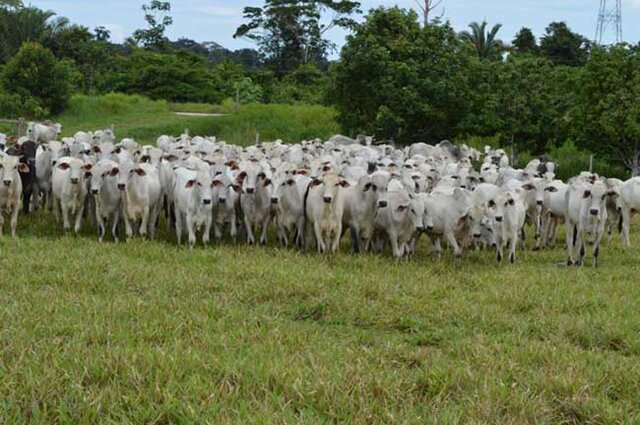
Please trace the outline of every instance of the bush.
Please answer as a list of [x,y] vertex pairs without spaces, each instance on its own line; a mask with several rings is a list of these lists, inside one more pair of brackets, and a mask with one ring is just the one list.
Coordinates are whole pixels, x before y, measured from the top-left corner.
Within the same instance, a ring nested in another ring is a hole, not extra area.
[[24,115],[28,117],[40,118],[53,114],[58,114],[64,109],[71,95],[73,72],[72,66],[67,61],[57,61],[51,51],[36,43],[24,43],[14,58],[9,61],[3,69],[2,82],[3,89],[10,95],[2,103],[9,101],[14,105],[10,109],[11,115]]
[[[558,163],[558,168],[556,172],[556,178],[566,180],[577,175],[583,171],[589,170],[589,165],[591,153],[588,151],[579,149],[572,140],[567,140],[564,144],[557,148],[553,147],[548,150],[548,157]],[[606,177],[613,177],[622,179],[626,179],[630,177],[628,171],[624,168],[598,156],[594,156],[593,165],[593,172]]]

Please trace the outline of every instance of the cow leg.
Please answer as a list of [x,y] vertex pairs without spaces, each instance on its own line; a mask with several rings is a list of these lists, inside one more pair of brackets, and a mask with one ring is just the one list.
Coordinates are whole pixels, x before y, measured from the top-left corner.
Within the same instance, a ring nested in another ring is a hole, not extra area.
[[623,247],[629,247],[630,245],[629,235],[631,216],[631,209],[625,206],[622,210],[622,243]]
[[209,244],[210,240],[210,236],[212,224],[212,217],[209,215],[205,221],[204,231],[203,234],[202,241],[205,246]]
[[142,237],[146,239],[148,231],[149,218],[150,214],[150,210],[149,206],[146,206],[143,208],[141,221],[139,229],[139,233]]
[[0,210],[0,236],[1,238],[3,234],[4,216],[3,214]]
[[263,222],[262,225],[262,230],[260,240],[260,244],[262,245],[266,245],[267,243],[267,238],[269,226],[271,219],[270,214],[267,214],[267,216]]
[[247,243],[252,246],[255,242],[251,221],[249,216],[245,215],[244,218],[245,227],[247,234]]
[[516,250],[518,242],[518,237],[517,233],[513,233],[511,237],[510,246],[509,261],[511,264],[515,264],[516,256]]
[[453,250],[454,260],[455,265],[460,265],[461,263],[462,250],[459,246],[455,237],[455,234],[452,232],[446,232],[445,235],[447,241]]
[[196,242],[196,238],[194,228],[193,218],[191,214],[187,213],[186,216],[186,223],[188,235],[188,242],[191,250],[194,246]]
[[105,218],[104,218],[99,210],[98,206],[96,204],[96,210],[95,214],[96,218],[97,226],[98,233],[99,243],[102,243],[106,232],[105,225]]
[[353,225],[351,225],[350,228],[350,236],[352,244],[352,251],[355,253],[360,253],[360,239],[357,228]]
[[334,253],[338,252],[341,237],[342,231],[342,224],[339,222],[337,226],[334,230],[332,242],[331,247],[331,251]]
[[578,247],[579,255],[579,259],[576,265],[582,266],[584,263],[584,258],[586,250],[586,243],[585,239],[586,235],[581,225],[577,225],[576,240]]
[[182,233],[182,226],[183,222],[182,218],[182,214],[176,209],[176,213],[174,223],[176,231],[177,243],[179,245],[181,245]]
[[317,244],[317,249],[319,253],[323,253],[325,250],[325,243],[323,239],[322,230],[320,223],[317,221],[313,224],[314,228],[314,232]]
[[118,226],[120,211],[120,209],[116,209],[116,210],[113,215],[112,231],[113,239],[114,237],[114,242],[118,243]]
[[568,257],[567,261],[567,265],[570,266],[574,264],[573,257],[574,235],[574,225],[568,217],[565,219],[566,231],[566,241]]
[[12,239],[16,240],[16,231],[18,219],[19,211],[19,205],[15,204],[12,211],[11,222],[11,233]]
[[66,231],[70,229],[69,215],[69,211],[67,206],[61,203],[61,207],[63,219],[63,229]]
[[127,213],[125,212],[124,211],[123,218],[124,218],[125,226],[126,238],[127,242],[131,239],[133,235],[133,231],[131,221]]
[[77,235],[78,234],[81,228],[81,224],[84,212],[85,206],[84,202],[83,204],[82,202],[79,209],[76,213],[75,223],[74,227],[74,231]]

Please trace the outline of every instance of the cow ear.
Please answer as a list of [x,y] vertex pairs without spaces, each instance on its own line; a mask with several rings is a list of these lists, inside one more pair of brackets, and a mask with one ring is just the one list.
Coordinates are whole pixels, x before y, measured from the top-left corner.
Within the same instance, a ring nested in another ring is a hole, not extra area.
[[311,183],[310,185],[311,187],[315,187],[320,185],[322,184],[322,180],[318,179],[314,179]]
[[287,180],[286,184],[290,186],[294,185],[295,183],[296,182],[292,179],[288,179],[290,180]]
[[237,175],[236,180],[236,181],[241,182],[246,178],[247,174],[245,171],[243,171]]
[[219,186],[223,186],[223,183],[221,181],[217,180],[213,180],[212,182],[212,186],[219,187]]
[[270,179],[266,179],[264,183],[264,187],[270,186],[269,185],[273,182]]
[[607,195],[611,197],[616,197],[620,195],[616,192],[617,191],[611,190],[607,192]]
[[350,187],[350,183],[346,180],[342,179],[341,181],[340,179],[339,185],[343,188],[345,188]]
[[137,168],[133,171],[139,176],[146,176],[146,171],[141,168]]
[[401,212],[406,211],[409,207],[409,205],[399,205],[396,209],[397,212]]
[[57,166],[58,169],[62,170],[66,170],[70,168],[70,165],[68,163],[62,162],[64,163],[59,163]]
[[192,180],[194,179],[187,181],[186,186],[185,184],[185,188],[193,188],[195,186],[196,182],[196,180]]
[[100,147],[97,145],[96,145],[92,147],[93,152],[97,153],[101,153],[102,152]]
[[164,158],[165,159],[170,162],[173,162],[179,159],[178,158],[176,155],[171,154],[169,155],[165,155]]
[[535,188],[535,186],[533,184],[529,183],[526,183],[521,186],[523,189],[528,191],[536,189]]
[[243,192],[242,188],[238,185],[233,185],[229,186],[232,187],[235,192],[239,194],[243,193]]
[[553,186],[549,186],[544,189],[544,190],[551,193],[557,192],[559,190],[555,187]]
[[30,170],[28,165],[24,163],[20,163],[18,167],[19,172],[24,174],[29,173]]
[[583,194],[583,198],[586,199],[590,197],[591,195],[591,194],[590,190],[585,190]]
[[83,167],[85,171],[90,172],[92,170],[93,166],[92,164],[85,164]]
[[116,176],[119,172],[119,169],[116,167],[114,167],[114,169],[113,167],[109,173],[110,176],[112,177]]
[[363,189],[364,192],[369,191],[371,189],[372,183],[368,182],[370,183],[366,183]]
[[468,214],[465,215],[459,218],[458,223],[457,222],[458,227],[461,227],[465,225],[468,218]]

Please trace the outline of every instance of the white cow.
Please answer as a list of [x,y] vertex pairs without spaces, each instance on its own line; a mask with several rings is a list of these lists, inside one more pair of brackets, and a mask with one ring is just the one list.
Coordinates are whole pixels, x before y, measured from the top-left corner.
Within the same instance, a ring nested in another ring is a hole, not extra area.
[[523,189],[518,188],[507,190],[499,199],[503,208],[501,213],[494,218],[498,221],[497,246],[497,260],[498,264],[502,263],[504,247],[509,243],[509,262],[515,265],[516,255],[516,250],[521,233],[525,223],[526,213],[526,208],[523,196]]
[[12,238],[16,239],[16,231],[18,216],[20,208],[22,192],[22,185],[20,173],[29,173],[29,165],[19,162],[19,157],[2,154],[0,154],[0,178],[1,182],[0,189],[0,236],[1,236],[4,223],[4,215],[7,214],[11,219],[11,232]]
[[118,175],[118,188],[123,194],[123,213],[125,223],[127,240],[131,239],[133,235],[133,230],[131,221],[136,221],[140,220],[139,233],[144,239],[148,234],[152,240],[155,235],[156,222],[158,217],[160,207],[161,195],[161,187],[156,168],[149,164],[136,164],[131,161],[126,161],[119,164],[118,168],[113,170],[114,174]]
[[404,256],[408,257],[413,252],[410,245],[416,233],[423,231],[423,211],[418,211],[415,207],[408,193],[404,190],[388,191],[387,198],[388,204],[384,207],[378,209],[375,220],[376,226],[383,232],[385,232],[392,249],[393,255],[397,260]]
[[239,185],[234,185],[230,177],[227,173],[216,174],[213,180],[213,188],[212,197],[214,202],[213,213],[213,219],[214,235],[217,239],[221,239],[223,230],[225,226],[229,226],[229,233],[232,240],[235,244],[237,237],[237,216],[236,211],[240,209],[239,194],[241,189]]
[[447,191],[442,191],[431,193],[427,199],[427,209],[432,220],[432,226],[427,228],[426,232],[433,244],[433,250],[439,257],[441,252],[441,239],[444,238],[452,248],[455,262],[459,264],[462,253],[462,248],[458,242],[458,237],[466,237],[468,214],[472,204],[471,197],[471,192],[464,189],[457,188]]
[[62,129],[62,125],[58,123],[53,124],[43,123],[29,122],[27,128],[26,134],[29,139],[35,142],[47,142],[55,140],[60,136]]
[[97,162],[93,167],[90,188],[90,192],[95,200],[95,208],[96,220],[98,227],[98,232],[99,242],[103,242],[106,231],[105,223],[111,221],[111,228],[114,241],[118,242],[117,228],[120,217],[122,195],[118,188],[118,181],[117,177],[118,169],[118,163],[109,159],[105,159]]
[[[607,218],[606,200],[607,196],[607,187],[603,181],[597,179],[593,182],[579,180],[571,184],[566,196],[567,208],[565,219],[567,231],[567,245],[568,257],[567,264],[583,265],[585,252],[586,239],[589,235],[589,241],[593,243],[594,267],[597,267],[600,244]],[[578,245],[579,258],[575,263],[573,254],[574,242]]]
[[212,222],[213,201],[212,194],[213,179],[207,166],[194,171],[180,167],[175,170],[174,187],[174,198],[176,218],[176,232],[178,245],[181,241],[183,224],[187,228],[189,244],[191,248],[196,244],[196,230],[203,229],[202,241],[204,245],[208,244],[210,237],[210,233]]
[[640,177],[634,177],[622,183],[620,190],[620,199],[622,218],[622,245],[629,248],[630,244],[629,233],[632,215],[640,210]]
[[260,244],[266,245],[268,228],[271,220],[271,194],[273,187],[270,179],[260,166],[252,163],[246,163],[241,167],[242,171],[238,174],[236,179],[241,188],[240,202],[246,233],[247,231],[247,243],[251,245],[255,243],[255,238],[254,233],[261,228]]
[[303,247],[304,241],[304,195],[311,179],[305,175],[286,175],[282,181],[275,182],[275,187],[272,195],[271,202],[274,207],[275,211],[276,231],[278,239],[283,246],[287,246],[289,242],[289,237],[292,232],[295,232],[294,243],[296,246]]
[[351,185],[346,180],[333,173],[328,173],[322,177],[314,180],[309,184],[305,200],[305,213],[306,219],[313,231],[315,238],[318,252],[322,253],[330,251],[334,253],[338,251],[342,230],[342,224],[344,209],[344,189]]
[[87,186],[85,183],[85,173],[91,171],[92,165],[86,164],[80,159],[69,157],[62,157],[57,162],[52,173],[52,184],[53,206],[56,218],[59,222],[59,214],[62,213],[64,230],[70,230],[70,214],[75,217],[74,232],[79,233],[85,206],[85,201],[87,194]]

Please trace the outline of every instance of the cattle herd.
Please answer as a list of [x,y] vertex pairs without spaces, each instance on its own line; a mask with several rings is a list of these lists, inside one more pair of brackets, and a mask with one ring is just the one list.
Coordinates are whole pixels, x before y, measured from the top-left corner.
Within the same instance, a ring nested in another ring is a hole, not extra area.
[[[373,144],[371,138],[335,136],[327,141],[317,140],[288,144],[277,141],[241,147],[204,137],[160,135],[155,146],[141,146],[129,137],[117,142],[111,129],[77,133],[71,138],[60,138],[61,125],[30,123],[26,135],[5,149],[6,137],[0,134],[0,233],[6,214],[11,218],[11,234],[15,238],[19,211],[41,208],[52,210],[64,229],[79,232],[83,223],[95,227],[100,243],[105,239],[108,227],[114,240],[118,241],[118,225],[124,223],[127,241],[136,234],[153,239],[158,225],[165,225],[175,232],[179,245],[185,235],[192,248],[199,234],[204,245],[212,238],[266,244],[270,228],[274,228],[278,244],[323,252],[338,252],[342,235],[349,232],[353,252],[381,252],[389,245],[394,258],[409,258],[415,252],[419,238],[425,234],[434,254],[440,255],[443,239],[458,263],[465,248],[493,249],[500,264],[506,251],[510,263],[515,263],[518,245],[541,249],[554,246],[558,222],[566,224],[568,264],[583,264],[587,244],[593,245],[593,264],[597,266],[600,244],[604,234],[617,227],[624,246],[628,246],[631,214],[640,208],[640,177],[623,181],[584,172],[566,182],[555,179],[556,164],[543,158],[531,161],[524,169],[514,169],[504,150],[485,147],[484,152],[444,141],[434,146],[419,142],[402,149],[386,144]],[[528,242],[525,226],[531,229]]]

